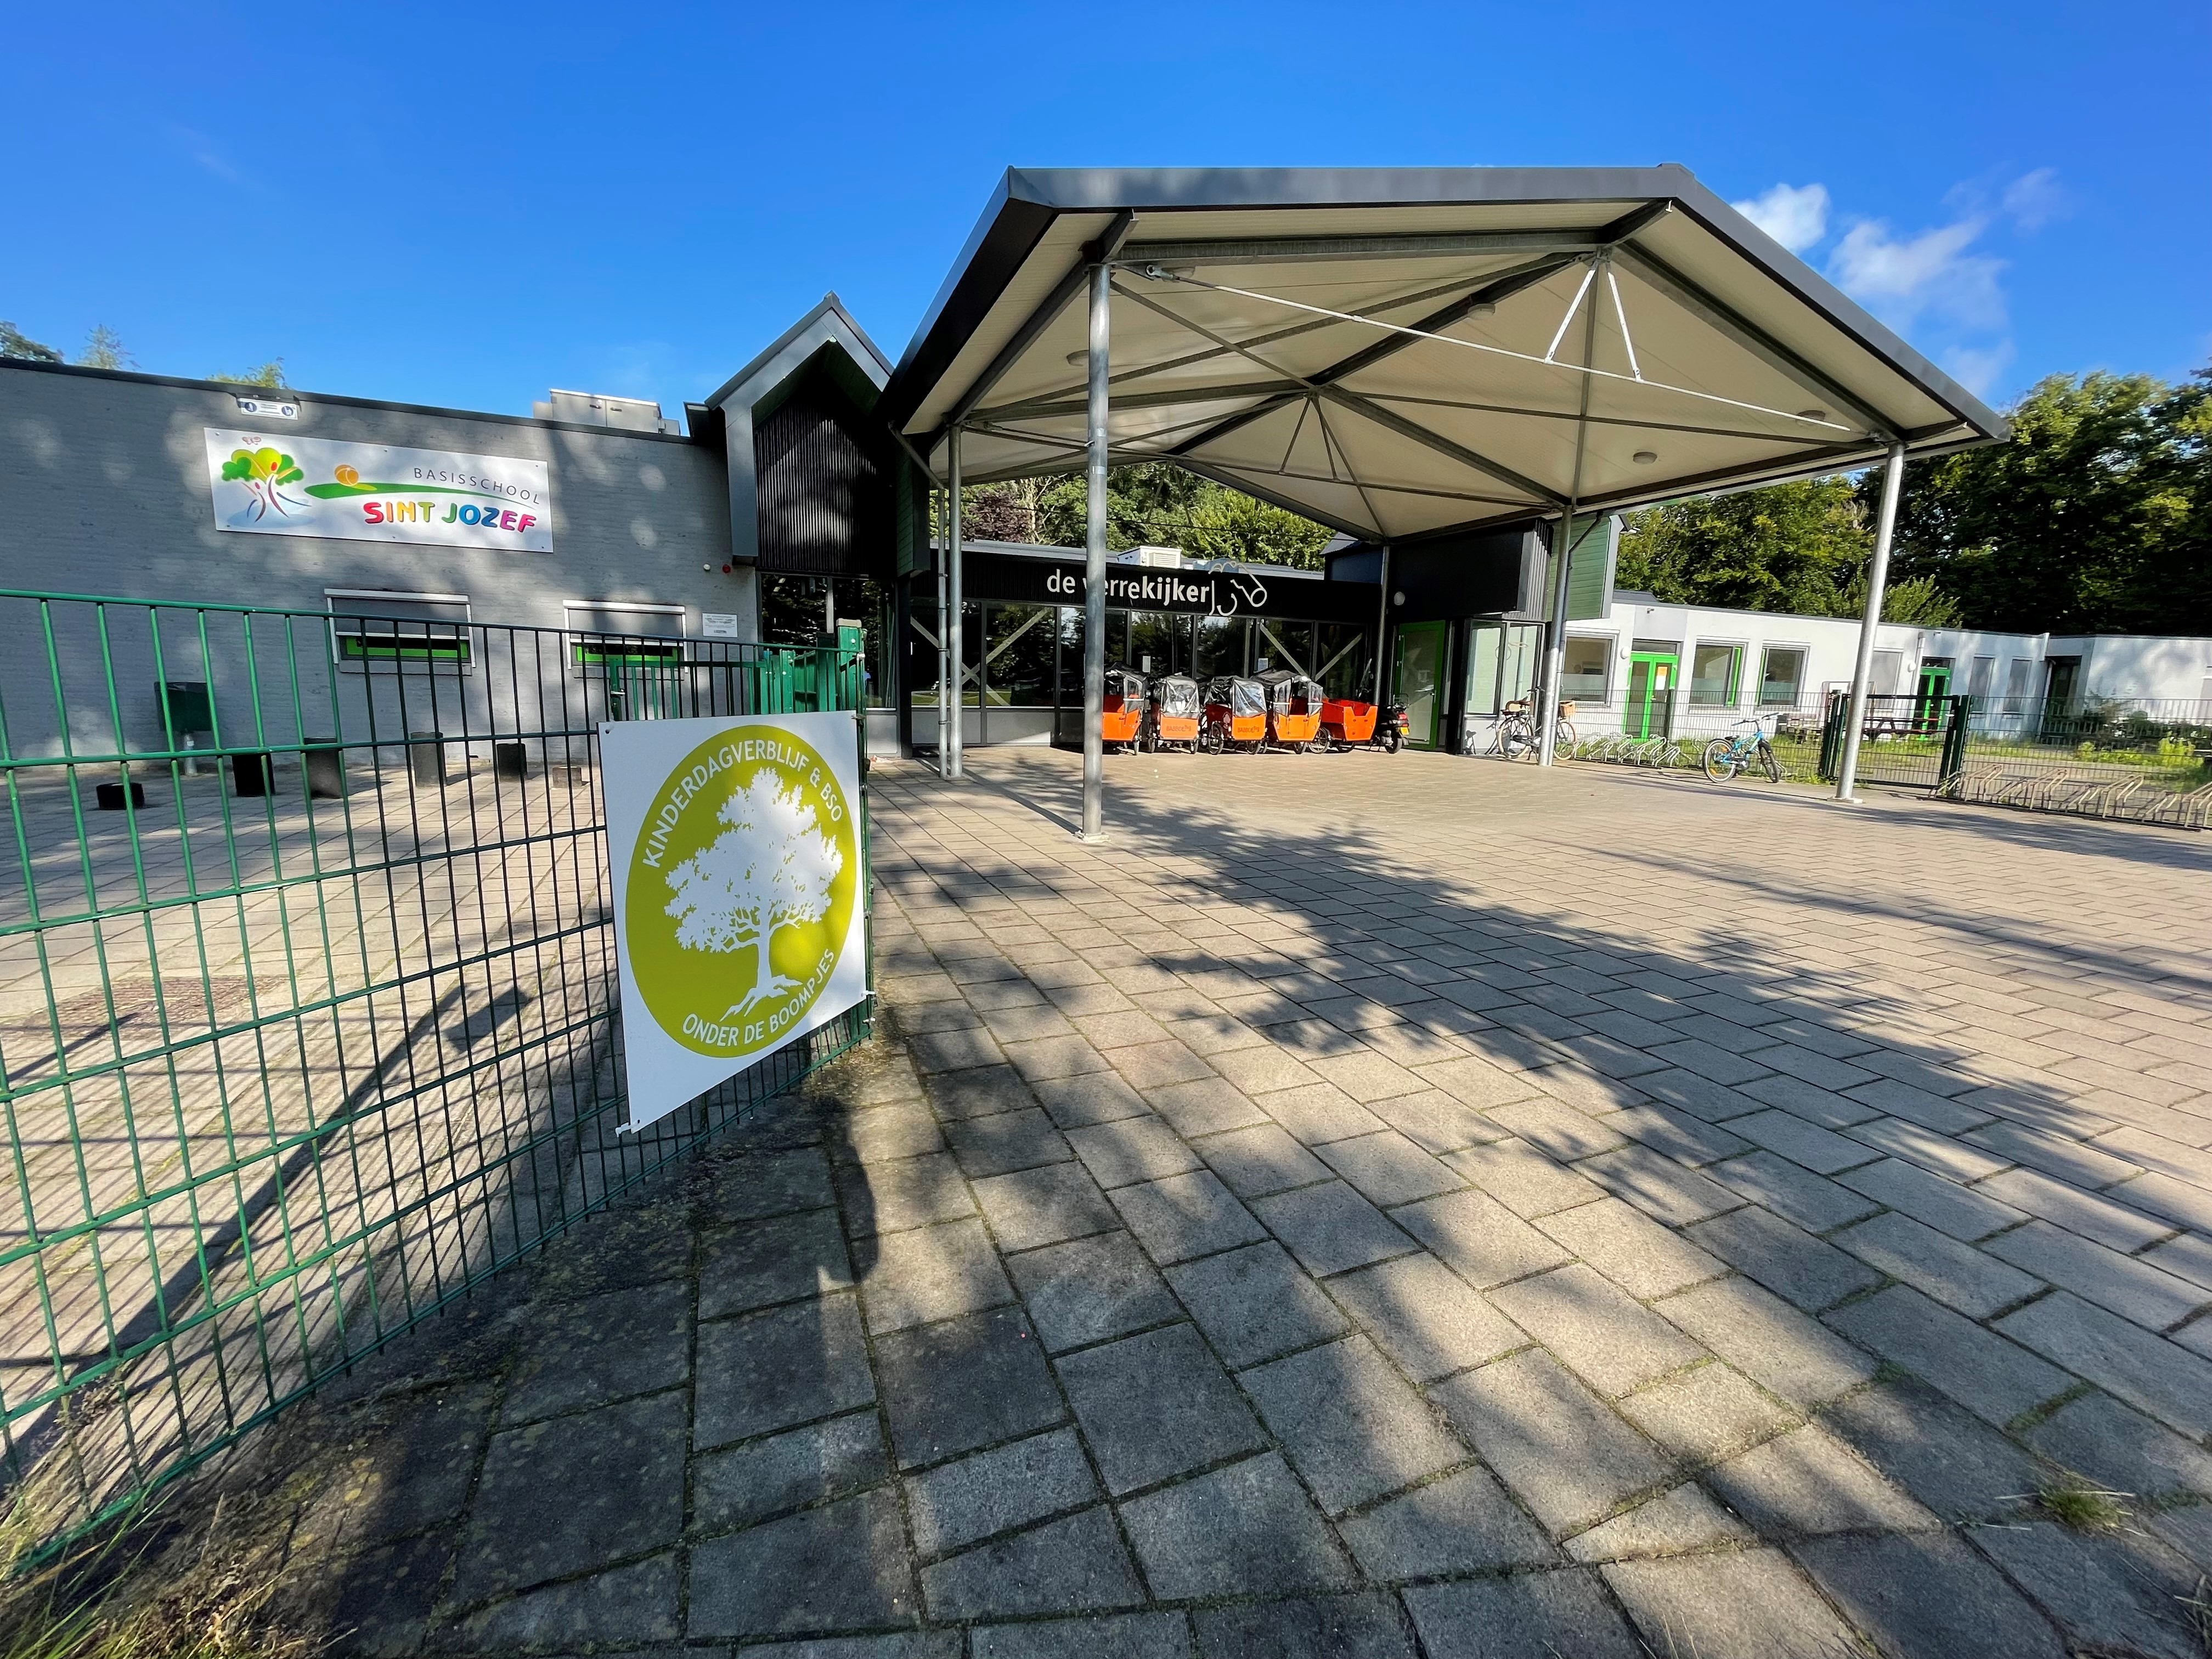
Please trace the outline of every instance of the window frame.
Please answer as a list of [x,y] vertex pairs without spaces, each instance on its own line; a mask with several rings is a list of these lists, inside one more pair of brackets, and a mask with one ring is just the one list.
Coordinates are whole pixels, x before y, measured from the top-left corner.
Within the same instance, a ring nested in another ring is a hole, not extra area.
[[[1760,674],[1753,707],[1759,709],[1796,709],[1803,707],[1812,654],[1810,643],[1783,641],[1760,641],[1761,654]],[[1796,653],[1798,663],[1793,684],[1795,695],[1786,702],[1766,696],[1766,686],[1771,677],[1767,672],[1768,659],[1777,650]]]
[[1571,633],[1564,636],[1564,646],[1570,647],[1580,643],[1596,645],[1601,647],[1601,690],[1595,695],[1570,694],[1566,688],[1567,671],[1563,656],[1561,676],[1561,700],[1590,703],[1594,707],[1609,708],[1613,705],[1617,684],[1613,676],[1619,654],[1619,635],[1615,634]]
[[[465,675],[474,671],[474,644],[471,601],[467,594],[330,586],[323,590],[331,663],[337,672],[365,674],[375,670]],[[362,641],[374,637],[365,629],[340,628],[341,621],[371,622],[380,620],[422,622],[419,647],[409,647],[404,642],[410,636],[393,632],[393,647],[371,655],[363,645],[349,653],[345,641]],[[458,609],[458,618],[434,616],[379,617],[374,613],[343,608],[345,600],[393,606],[412,605]],[[443,652],[434,647],[434,641],[447,637],[453,641],[455,648]],[[433,630],[451,628],[450,636]]]
[[[1740,639],[1699,639],[1688,643],[1685,653],[1689,670],[1685,684],[1685,706],[1686,709],[1732,710],[1740,705],[1742,685],[1742,673],[1749,641]],[[1715,702],[1703,700],[1698,696],[1697,667],[1699,653],[1722,649],[1730,653],[1727,682],[1722,700]]]
[[[617,667],[658,667],[686,661],[693,636],[687,632],[690,607],[669,602],[570,599],[562,600],[562,636],[570,665],[585,672]],[[577,612],[674,616],[678,624],[675,634],[627,635],[576,625],[573,618]],[[632,638],[664,642],[657,649],[629,653],[592,650],[589,642]]]

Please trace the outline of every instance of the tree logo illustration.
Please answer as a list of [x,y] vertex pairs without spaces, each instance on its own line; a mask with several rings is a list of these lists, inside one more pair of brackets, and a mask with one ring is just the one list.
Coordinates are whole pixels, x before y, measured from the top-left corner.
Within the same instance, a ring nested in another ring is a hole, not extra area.
[[859,864],[852,811],[833,774],[814,749],[781,727],[748,725],[719,734],[684,757],[655,793],[633,855],[625,896],[625,935],[633,976],[653,1016],[671,1037],[702,1054],[739,1055],[772,1047],[791,1031],[824,989],[843,948],[852,915]]
[[292,510],[307,507],[309,503],[283,494],[283,486],[299,482],[306,476],[291,455],[265,446],[251,451],[242,447],[234,450],[220,471],[222,480],[242,483],[253,500],[252,517],[258,521],[273,509],[281,516],[289,516]]

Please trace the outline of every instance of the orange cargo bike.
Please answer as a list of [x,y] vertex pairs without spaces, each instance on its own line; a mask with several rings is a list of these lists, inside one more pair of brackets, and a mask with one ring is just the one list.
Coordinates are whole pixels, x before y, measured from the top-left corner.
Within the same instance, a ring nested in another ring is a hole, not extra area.
[[1318,738],[1325,694],[1318,684],[1295,671],[1278,669],[1266,672],[1258,677],[1268,695],[1267,742],[1276,748],[1303,754]]
[[1323,738],[1330,748],[1341,750],[1370,743],[1374,737],[1379,710],[1374,703],[1351,698],[1329,698],[1323,702],[1320,717],[1320,726]]
[[1151,753],[1166,748],[1180,748],[1196,752],[1206,712],[1199,683],[1187,676],[1172,674],[1157,677],[1146,684],[1147,707],[1139,746]]
[[1268,702],[1266,688],[1258,679],[1239,676],[1222,676],[1214,678],[1207,685],[1199,746],[1206,752],[1220,754],[1233,745],[1242,745],[1249,752],[1257,753],[1267,738]]
[[1134,745],[1139,740],[1144,724],[1147,701],[1143,677],[1125,668],[1108,668],[1104,677],[1104,696],[1101,721],[1102,741],[1108,745]]

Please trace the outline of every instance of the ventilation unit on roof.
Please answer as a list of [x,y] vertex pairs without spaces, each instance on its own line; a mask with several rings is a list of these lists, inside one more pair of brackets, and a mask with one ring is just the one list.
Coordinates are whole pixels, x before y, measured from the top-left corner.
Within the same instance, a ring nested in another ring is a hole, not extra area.
[[657,401],[554,389],[544,400],[533,401],[533,416],[538,418],[627,430],[679,434],[681,422],[662,416]]

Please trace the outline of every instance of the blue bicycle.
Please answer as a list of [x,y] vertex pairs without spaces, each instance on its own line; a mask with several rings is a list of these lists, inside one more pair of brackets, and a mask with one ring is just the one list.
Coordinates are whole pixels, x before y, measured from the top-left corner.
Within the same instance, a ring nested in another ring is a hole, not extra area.
[[1742,772],[1756,767],[1771,784],[1779,782],[1782,772],[1770,742],[1764,719],[1754,717],[1736,722],[1731,735],[1709,741],[1703,752],[1703,768],[1708,778],[1717,782],[1728,782]]

